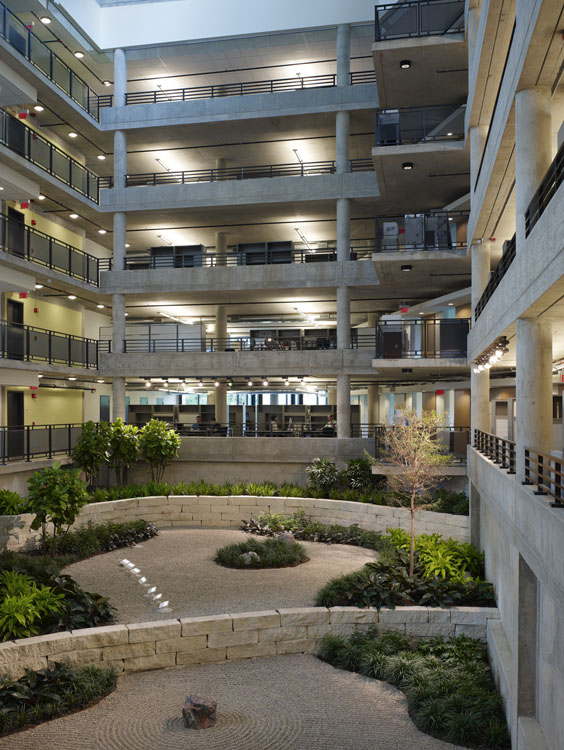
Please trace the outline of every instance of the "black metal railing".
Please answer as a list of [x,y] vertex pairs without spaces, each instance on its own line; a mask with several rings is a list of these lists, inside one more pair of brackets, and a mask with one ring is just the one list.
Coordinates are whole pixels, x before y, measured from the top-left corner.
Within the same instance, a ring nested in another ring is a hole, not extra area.
[[491,275],[485,289],[477,303],[474,312],[474,321],[478,319],[509,268],[513,262],[516,254],[516,235],[513,235],[512,239],[505,244],[501,258],[496,269]]
[[375,41],[435,35],[441,35],[464,32],[464,0],[416,0],[412,2],[403,2],[375,6]]
[[54,364],[92,368],[98,368],[98,341],[73,335],[27,325],[0,321],[0,358],[24,361],[39,361]]
[[[446,426],[440,428],[435,435],[435,439],[441,446],[443,453],[450,455],[453,463],[460,464],[466,462],[466,450],[467,446],[470,442],[470,426]],[[387,448],[386,432],[394,429],[393,425],[380,425],[375,428],[375,442],[374,457],[380,460],[386,462]]]
[[525,464],[524,471],[525,475],[524,484],[536,485],[535,494],[540,495],[548,495],[554,497],[554,502],[550,505],[555,508],[564,508],[564,459],[545,454],[531,449],[525,448]]
[[564,178],[564,144],[562,144],[558,151],[547,172],[530,202],[525,215],[525,226],[526,236],[528,236],[550,203],[561,184]]
[[[235,250],[226,253],[204,252],[188,254],[176,253],[172,247],[170,254],[156,255],[149,254],[141,255],[128,255],[125,260],[125,270],[167,269],[172,268],[214,268],[218,267],[275,265],[301,263],[310,263],[333,262],[337,261],[337,252],[335,247],[319,247],[315,249],[301,248],[303,249],[271,250],[267,249],[252,254],[246,251],[239,251]],[[354,261],[363,260],[371,260],[374,250],[374,246],[351,246],[348,260]],[[111,259],[100,259],[100,271],[111,269]]]
[[450,318],[446,319],[416,319],[381,321],[376,324],[376,358],[385,359],[393,359],[412,358],[416,359],[435,358],[465,358],[467,353],[467,337],[470,325],[470,320],[465,318]]
[[433,106],[411,107],[387,110],[377,110],[375,117],[375,145],[380,146],[442,141],[456,141],[464,138],[464,127],[465,105],[435,105]]
[[[175,423],[175,429],[181,436],[190,437],[214,436],[219,437],[269,437],[279,438],[283,437],[296,438],[312,437],[337,438],[336,424],[332,427],[327,425],[319,426],[290,420],[284,424],[278,424],[274,427],[246,422],[242,424],[218,426],[211,422],[200,422],[197,429],[190,425],[183,423]],[[380,425],[367,423],[350,423],[349,428],[351,438],[373,438]]]
[[515,442],[502,438],[490,433],[475,429],[473,446],[476,450],[484,455],[502,468],[507,470],[509,474],[514,474],[516,466],[516,446]]
[[21,21],[8,9],[4,3],[0,2],[0,36],[39,71],[92,117],[98,121],[99,114],[98,96],[81,77],[77,74],[43,42],[34,34],[32,30]]
[[12,221],[6,215],[0,215],[0,250],[19,258],[59,272],[76,279],[98,286],[99,282],[100,260],[96,257],[29,226],[22,227],[20,223]]
[[[251,179],[304,176],[316,176],[336,173],[336,161],[318,161],[316,162],[304,162],[285,164],[232,167],[198,170],[136,174],[126,175],[126,187],[180,184]],[[372,171],[374,167],[371,159],[352,159],[349,163],[349,171],[353,172],[364,171]]]
[[106,186],[105,182],[90,170],[49,141],[21,120],[0,109],[1,116],[0,125],[0,142],[16,154],[32,163],[94,202],[99,203],[99,189]]
[[468,212],[462,211],[454,212],[438,211],[427,213],[417,213],[394,216],[375,217],[375,252],[433,251],[444,251],[461,250],[466,248],[466,227],[468,219]]
[[69,424],[35,425],[0,427],[0,463],[5,464],[11,461],[30,461],[34,458],[51,458],[56,455],[70,454],[76,443],[81,433],[83,424],[79,423],[71,423]]

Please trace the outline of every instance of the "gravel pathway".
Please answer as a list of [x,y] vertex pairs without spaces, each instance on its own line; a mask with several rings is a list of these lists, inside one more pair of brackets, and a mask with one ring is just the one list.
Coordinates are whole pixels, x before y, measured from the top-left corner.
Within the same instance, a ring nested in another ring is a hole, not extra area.
[[[225,545],[246,540],[247,535],[239,530],[168,529],[137,547],[117,550],[73,564],[65,569],[84,589],[102,594],[118,609],[117,621],[128,623],[175,617],[210,615],[291,607],[313,606],[315,593],[331,578],[360,569],[366,562],[376,559],[377,555],[372,551],[352,546],[304,542],[310,562],[291,568],[255,570],[237,570],[222,567],[213,562],[216,550]],[[125,557],[136,563],[151,584],[156,585],[165,599],[170,601],[172,610],[158,617],[142,594],[144,590],[135,579],[121,570],[117,563]]]
[[[151,750],[358,750],[463,750],[458,746],[437,740],[418,731],[409,718],[402,693],[389,685],[334,668],[309,655],[289,655],[217,664],[162,670],[122,676],[119,680],[117,691],[92,708],[0,740],[0,748],[11,750]],[[218,703],[218,722],[214,728],[197,731],[184,729],[181,712],[185,696],[190,692],[214,698]]]

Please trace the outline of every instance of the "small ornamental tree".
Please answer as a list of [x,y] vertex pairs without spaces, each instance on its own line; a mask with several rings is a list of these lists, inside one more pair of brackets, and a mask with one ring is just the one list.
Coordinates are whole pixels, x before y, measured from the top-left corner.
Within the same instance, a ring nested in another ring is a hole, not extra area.
[[80,510],[88,502],[88,494],[84,484],[80,478],[78,470],[65,470],[61,468],[60,464],[56,463],[52,466],[36,471],[28,481],[28,500],[30,512],[35,513],[36,516],[30,527],[35,530],[42,529],[44,554],[46,549],[47,524],[53,523],[53,553],[56,554],[63,551],[65,537],[70,527],[74,522]]
[[399,411],[391,427],[384,430],[383,441],[383,460],[395,468],[394,473],[387,473],[388,486],[395,495],[398,503],[409,507],[411,512],[410,576],[414,574],[415,532],[415,513],[417,509],[424,509],[432,504],[429,500],[428,493],[437,486],[444,477],[444,472],[440,470],[451,461],[451,457],[443,452],[443,447],[437,439],[437,432],[445,426],[444,415],[431,411],[425,411],[420,415],[413,411]]
[[157,419],[151,419],[141,430],[139,434],[139,442],[141,457],[151,465],[152,482],[161,482],[165,469],[178,455],[181,440],[175,430],[168,427],[167,423]]
[[110,443],[111,427],[107,422],[101,421],[98,426],[94,422],[90,421],[83,425],[81,434],[72,452],[72,458],[74,462],[86,475],[88,484],[93,485],[94,481],[99,469],[104,465],[109,463],[110,455]]
[[111,424],[110,441],[110,464],[115,473],[117,483],[123,486],[127,481],[127,474],[129,469],[137,460],[139,452],[139,431],[137,427],[133,425],[127,425],[119,418]]

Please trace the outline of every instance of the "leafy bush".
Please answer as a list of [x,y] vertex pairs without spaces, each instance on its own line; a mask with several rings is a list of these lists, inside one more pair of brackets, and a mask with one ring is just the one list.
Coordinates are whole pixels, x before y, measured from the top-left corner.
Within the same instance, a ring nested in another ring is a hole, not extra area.
[[0,690],[0,734],[5,735],[24,728],[86,707],[112,692],[116,686],[116,674],[113,668],[106,667],[88,666],[77,668],[61,664],[37,671],[26,670],[25,676],[15,680],[3,680]]
[[88,497],[84,484],[80,479],[78,470],[63,470],[57,462],[52,466],[36,471],[28,481],[30,511],[36,515],[31,527],[33,529],[42,529],[43,547],[45,551],[47,536],[47,523],[53,523],[52,551],[54,555],[62,552],[64,545],[64,536],[76,518],[81,507],[87,503]]
[[17,515],[28,512],[29,502],[18,493],[7,489],[0,489],[0,515]]
[[63,595],[56,592],[53,588],[37,583],[28,575],[10,570],[3,570],[0,574],[0,639],[4,641],[17,638],[23,638],[35,635],[39,632],[39,622],[45,617],[61,611]]
[[339,668],[357,672],[369,677],[390,682],[405,693],[411,718],[420,730],[440,739],[481,750],[509,750],[510,744],[501,696],[496,691],[488,663],[485,644],[462,636],[449,640],[435,639],[412,641],[397,633],[384,633],[379,637],[372,631],[365,633],[356,633],[348,640],[340,636],[328,635],[321,642],[319,658]]
[[181,441],[175,430],[168,427],[165,422],[153,418],[139,431],[139,447],[142,458],[148,462],[151,467],[151,474],[153,482],[160,482],[167,466],[177,457]]
[[120,485],[126,484],[128,470],[137,460],[139,452],[139,439],[138,428],[134,425],[127,425],[119,418],[111,424],[110,441],[110,463],[115,473],[117,483]]
[[72,457],[73,461],[86,475],[88,483],[92,485],[97,474],[100,468],[109,462],[110,458],[110,443],[111,427],[107,422],[101,421],[98,425],[91,421],[87,421],[82,427],[81,433],[72,452]]
[[[436,577],[454,579],[461,581],[470,578],[478,578],[484,575],[484,554],[471,544],[457,541],[450,538],[446,541],[438,534],[418,536],[415,541],[415,551],[424,576],[428,578]],[[388,529],[392,544],[400,549],[409,550],[411,540],[409,534],[400,528]]]
[[340,480],[344,487],[359,493],[377,488],[381,483],[381,477],[372,473],[370,461],[364,457],[346,460],[346,467],[340,472]]
[[[288,542],[282,539],[274,537],[261,542],[255,539],[251,538],[244,542],[227,546],[217,550],[215,560],[218,564],[232,568],[277,568],[295,566],[308,560],[304,546],[296,542]],[[251,556],[246,563],[242,556],[250,552],[255,553],[257,557]]]
[[439,489],[431,493],[430,497],[430,501],[433,505],[432,510],[439,512],[458,515],[469,515],[469,500],[465,493],[457,493],[449,491],[445,489]]
[[339,473],[334,461],[329,459],[317,458],[305,469],[308,476],[309,486],[313,489],[320,492],[330,492],[337,485],[339,478]]
[[[140,519],[135,521],[119,523],[94,524],[90,522],[87,526],[67,534],[65,542],[66,564],[92,556],[100,552],[105,552],[124,547],[129,547],[158,535],[157,527],[153,524]],[[47,547],[47,552],[51,551],[49,541]]]

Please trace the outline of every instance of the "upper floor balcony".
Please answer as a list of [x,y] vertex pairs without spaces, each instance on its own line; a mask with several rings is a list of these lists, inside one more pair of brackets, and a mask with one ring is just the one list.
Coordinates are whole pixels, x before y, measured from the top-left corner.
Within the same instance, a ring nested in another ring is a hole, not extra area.
[[465,359],[467,354],[467,337],[470,326],[470,320],[466,318],[445,318],[443,319],[403,319],[379,321],[376,326],[376,359],[398,360],[405,359],[411,360],[416,359],[424,360],[431,359]]
[[411,2],[393,3],[375,6],[375,42],[390,40],[464,33],[464,12],[465,4],[464,0],[415,0]]
[[466,252],[466,229],[468,218],[468,211],[434,211],[427,213],[414,213],[397,216],[389,216],[375,217],[375,253],[382,254],[389,253],[408,252],[413,254],[421,252],[444,252],[461,254]]
[[429,144],[441,142],[451,143],[464,139],[464,119],[465,109],[463,105],[432,105],[434,106],[409,107],[387,110],[380,110],[376,112],[375,128],[375,143],[376,147],[420,144]]
[[504,243],[502,256],[495,270],[491,275],[485,289],[477,303],[474,312],[474,320],[477,321],[480,316],[513,262],[516,255],[516,235],[513,235],[512,239]]
[[96,340],[22,324],[0,321],[0,355],[2,359],[26,362],[38,362],[50,365],[60,365],[70,367],[80,367],[88,369],[96,369],[98,365],[98,341]]

